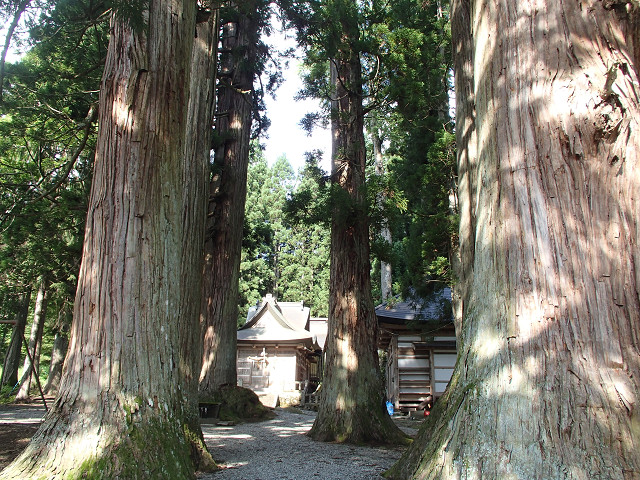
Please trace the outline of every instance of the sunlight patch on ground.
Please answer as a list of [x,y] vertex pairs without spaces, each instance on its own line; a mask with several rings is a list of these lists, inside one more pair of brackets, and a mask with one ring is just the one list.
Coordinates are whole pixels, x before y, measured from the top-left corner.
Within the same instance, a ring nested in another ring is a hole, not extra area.
[[289,437],[294,435],[298,435],[306,433],[310,428],[310,424],[298,424],[291,426],[274,426],[269,428],[269,430],[277,434],[278,437]]
[[246,461],[244,462],[234,462],[222,463],[218,465],[222,470],[232,469],[239,468],[245,466],[246,466],[250,463]]
[[203,435],[205,440],[212,440],[218,438],[232,439],[243,440],[250,440],[254,438],[252,435],[246,434],[233,434],[231,428],[216,428],[211,430],[207,429],[203,429]]
[[30,405],[29,407],[17,409],[9,409],[0,412],[0,423],[10,423],[17,422],[27,424],[39,424],[42,422],[45,412],[43,407],[34,407]]

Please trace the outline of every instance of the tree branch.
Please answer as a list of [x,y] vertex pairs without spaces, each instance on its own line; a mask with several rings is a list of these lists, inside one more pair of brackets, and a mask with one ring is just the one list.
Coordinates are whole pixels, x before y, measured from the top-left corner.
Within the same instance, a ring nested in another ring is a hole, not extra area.
[[12,21],[8,29],[0,60],[0,103],[2,103],[3,87],[5,72],[5,66],[6,58],[14,32],[22,15],[30,3],[30,0],[23,0],[19,5],[15,13]]
[[[26,200],[26,194],[14,202],[12,206],[0,215],[0,225],[3,225],[11,216],[13,212],[19,204],[32,204],[50,195],[60,187],[68,177],[85,147],[90,134],[92,125],[95,123],[98,115],[98,110],[96,105],[92,105],[89,110],[83,122],[78,126],[82,128],[82,138],[79,143],[73,151],[67,155],[67,160],[65,164],[61,166],[62,172],[51,186],[30,199]],[[35,185],[42,185],[45,180],[44,175]],[[37,191],[37,188],[29,187],[27,194],[31,191]]]

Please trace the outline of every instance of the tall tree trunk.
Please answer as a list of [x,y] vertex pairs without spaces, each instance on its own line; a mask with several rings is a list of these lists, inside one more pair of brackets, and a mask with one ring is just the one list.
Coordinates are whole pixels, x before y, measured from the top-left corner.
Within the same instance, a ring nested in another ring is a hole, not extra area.
[[463,270],[465,290],[460,336],[460,357],[448,392],[437,404],[433,417],[390,475],[397,478],[504,478],[635,479],[640,471],[640,361],[640,223],[640,143],[639,12],[637,3],[562,0],[533,2],[461,0],[454,5],[454,34],[471,39],[471,49],[455,49],[467,58],[455,60],[457,67],[474,64],[473,76],[465,68],[456,82],[458,102],[475,101],[475,122],[470,104],[463,107],[465,129],[457,128],[460,169],[469,180],[460,199],[466,218],[461,227],[461,252],[474,263]]
[[196,13],[196,2],[151,0],[143,28],[132,30],[131,21],[114,15],[100,98],[100,116],[95,168],[69,348],[58,398],[25,452],[0,474],[0,478],[172,478],[194,478],[194,465],[190,457],[191,438],[183,429],[195,416],[198,370],[194,368],[198,342],[198,308],[200,299],[205,193],[206,158],[186,158],[191,135],[202,129],[201,139],[205,139],[209,124],[195,124],[189,115],[190,84]]
[[473,258],[475,245],[477,169],[477,140],[473,65],[475,57],[470,27],[471,22],[469,1],[456,0],[452,2],[451,16],[452,44],[455,78],[457,164],[458,182],[456,195],[458,200],[459,224],[458,243],[453,245],[452,265],[457,275],[457,281],[452,290],[452,303],[456,333],[458,337],[459,350],[462,340],[462,317],[469,300],[470,283],[473,276]]
[[52,350],[50,366],[46,384],[43,389],[43,392],[48,395],[51,394],[56,394],[59,388],[64,360],[69,344],[67,329],[61,329],[55,333],[54,341]]
[[357,443],[397,443],[405,440],[404,435],[391,420],[384,405],[384,390],[377,350],[377,324],[371,292],[370,271],[369,223],[365,191],[365,164],[364,115],[362,104],[362,81],[359,54],[348,47],[351,39],[358,38],[358,27],[343,17],[344,48],[331,63],[331,71],[335,94],[332,111],[333,148],[332,171],[332,182],[336,189],[335,206],[332,213],[329,315],[329,333],[326,346],[326,366],[317,417],[309,434],[315,440]]
[[23,340],[29,309],[31,294],[31,287],[20,297],[17,303],[14,328],[13,326],[10,342],[4,360],[2,378],[0,383],[0,387],[6,385],[15,386],[18,382],[18,373]]
[[[381,298],[384,303],[392,294],[392,268],[391,263],[381,260],[380,264],[381,286]],[[375,169],[376,175],[381,176],[385,174],[384,156],[382,150],[382,142],[376,127],[372,128],[372,139],[374,155]],[[387,244],[391,245],[392,241],[391,232],[386,218],[383,217],[380,230],[380,236]],[[380,193],[377,200],[380,207],[383,207],[384,197],[384,193]]]
[[222,55],[217,108],[216,135],[221,141],[215,152],[214,168],[215,172],[210,185],[210,197],[205,246],[205,258],[201,323],[203,331],[203,358],[200,379],[200,393],[204,396],[211,394],[222,385],[237,385],[236,360],[239,276],[248,166],[253,97],[253,84],[256,60],[257,30],[255,1],[245,2],[230,2],[228,7],[233,17],[223,22]]
[[[189,316],[198,319],[196,327],[200,327],[199,322],[201,311],[202,274],[208,191],[208,179],[216,99],[217,53],[219,37],[219,11],[211,1],[207,6],[210,14],[207,20],[197,24],[193,53],[188,118],[188,124],[198,125],[198,128],[188,129],[185,147],[185,159],[197,167],[197,175],[194,179],[194,191],[199,193],[191,199],[192,203],[191,209],[199,214],[192,217],[190,226],[186,226],[185,231],[197,236],[199,258],[193,256],[189,265],[183,265],[184,275],[191,275],[193,270],[199,272],[197,283],[192,290],[183,292],[184,296],[183,303],[189,310]],[[186,333],[191,335],[188,340],[192,350],[190,376],[193,371],[193,391],[188,399],[189,403],[186,424],[191,442],[192,454],[196,468],[200,471],[210,471],[217,468],[215,462],[207,450],[201,430],[198,406],[198,380],[202,362],[202,337],[200,328],[194,328]]]
[[58,314],[58,319],[55,328],[55,333],[47,381],[43,389],[44,394],[57,394],[62,376],[62,370],[69,343],[69,329],[72,321],[73,313],[71,306],[65,302]]
[[[47,282],[45,277],[39,278],[39,283],[35,306],[33,319],[28,346],[31,356],[26,355],[24,360],[23,371],[20,388],[16,396],[16,400],[24,401],[28,399],[30,390],[34,376],[39,374],[39,362],[42,339],[47,307]],[[33,366],[30,360],[33,359]]]

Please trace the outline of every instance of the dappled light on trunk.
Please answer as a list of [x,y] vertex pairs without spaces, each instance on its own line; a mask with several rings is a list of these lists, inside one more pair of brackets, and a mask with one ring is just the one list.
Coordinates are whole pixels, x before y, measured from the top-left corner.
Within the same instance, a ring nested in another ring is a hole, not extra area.
[[[358,53],[348,49],[347,42],[336,58],[332,60],[331,75],[335,98],[332,103],[333,157],[332,184],[335,188],[331,228],[331,254],[329,312],[325,375],[321,389],[318,416],[309,435],[316,440],[358,443],[399,444],[407,442],[407,438],[391,420],[384,405],[384,390],[377,349],[377,324],[371,292],[370,266],[369,224],[365,192],[365,170],[364,113],[362,103],[362,88],[361,67]],[[346,18],[342,18],[344,35],[357,37],[358,33]]]
[[461,0],[454,3],[453,27],[460,40],[456,51],[459,167],[461,178],[461,314],[457,320],[461,351],[450,387],[411,448],[389,474],[393,478],[530,478],[619,479],[634,478],[640,469],[637,402],[639,393],[640,252],[638,248],[640,203],[639,156],[638,7],[632,3],[580,2],[493,2]]
[[195,3],[151,1],[147,26],[136,30],[117,14],[112,17],[110,42],[101,90],[98,142],[88,217],[68,353],[64,367],[58,398],[26,450],[0,475],[1,479],[44,478],[193,478],[196,466],[211,469],[213,462],[203,446],[196,399],[200,343],[198,321],[204,229],[208,148],[198,150],[194,145],[210,145],[210,124],[195,121],[201,107],[190,100],[208,97],[212,102],[213,78],[192,82],[192,48],[195,29]]
[[218,102],[215,125],[216,135],[215,155],[210,183],[205,248],[203,291],[201,314],[201,324],[203,331],[203,360],[199,378],[200,395],[204,398],[213,395],[221,386],[237,384],[236,361],[240,266],[246,196],[253,103],[253,85],[256,68],[259,24],[258,1],[236,2],[232,1],[225,4],[224,12],[229,18],[223,18],[221,45],[222,49],[219,64]]

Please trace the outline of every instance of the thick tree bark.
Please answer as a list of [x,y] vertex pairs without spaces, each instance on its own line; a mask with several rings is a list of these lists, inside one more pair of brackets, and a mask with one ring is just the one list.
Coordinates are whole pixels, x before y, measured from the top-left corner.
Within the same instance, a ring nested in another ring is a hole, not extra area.
[[[44,324],[46,318],[47,302],[47,291],[48,287],[46,279],[43,276],[39,281],[30,336],[28,344],[28,348],[31,355],[26,355],[24,360],[23,371],[20,387],[15,400],[22,401],[29,399],[29,394],[34,376],[39,374],[39,363]],[[32,366],[31,359],[34,361]]]
[[[370,257],[368,212],[365,195],[365,165],[364,114],[362,104],[362,83],[359,53],[345,49],[332,63],[332,80],[335,87],[335,98],[332,108],[333,151],[332,182],[335,188],[335,205],[332,213],[329,315],[329,334],[327,338],[325,371],[317,417],[309,434],[314,440],[356,443],[402,443],[406,438],[391,420],[384,405],[384,390],[377,350],[377,325],[370,285]],[[357,33],[346,21],[342,33],[357,39]]]
[[93,182],[69,348],[58,398],[25,452],[0,474],[0,478],[193,478],[194,465],[190,457],[191,439],[185,428],[195,419],[198,370],[193,356],[197,351],[205,199],[206,158],[186,158],[193,130],[207,129],[207,124],[194,124],[189,117],[190,84],[196,13],[195,2],[152,0],[144,17],[148,25],[133,32],[129,21],[114,16],[100,99],[100,125]]
[[18,381],[18,374],[24,334],[28,315],[31,295],[31,288],[22,295],[18,302],[16,307],[15,322],[12,332],[10,341],[4,361],[2,378],[0,383],[0,387],[6,385],[15,386]]
[[215,152],[214,174],[210,183],[210,195],[205,246],[205,258],[201,322],[203,333],[203,358],[200,379],[200,394],[205,397],[213,393],[222,385],[237,385],[236,361],[239,276],[248,166],[253,97],[253,82],[255,73],[257,37],[256,1],[246,2],[230,2],[229,8],[234,12],[233,18],[223,22],[222,55],[217,108],[216,135],[221,141]]
[[[453,33],[471,39],[470,47],[455,50],[466,58],[456,60],[458,102],[475,101],[475,110],[466,104],[458,124],[459,167],[468,180],[460,200],[466,217],[461,226],[464,299],[460,357],[449,390],[437,404],[435,413],[389,476],[396,478],[499,478],[636,479],[640,470],[640,410],[640,277],[639,222],[640,214],[640,161],[639,15],[637,2],[559,1],[531,2],[455,1]],[[473,76],[465,67],[474,62]]]
[[476,189],[477,141],[474,84],[474,51],[470,27],[471,15],[469,1],[452,1],[451,12],[452,46],[454,53],[456,112],[456,132],[458,175],[457,191],[459,218],[459,232],[458,243],[452,257],[452,265],[457,274],[458,280],[452,290],[452,303],[459,350],[463,341],[462,332],[462,316],[469,299],[469,290],[473,272],[473,261],[476,221],[475,215],[476,207]]
[[[192,56],[192,66],[188,118],[188,125],[197,125],[198,128],[188,128],[185,154],[185,158],[197,167],[198,176],[194,180],[194,191],[201,192],[192,198],[194,212],[203,212],[202,216],[193,217],[190,225],[184,230],[200,239],[199,247],[200,258],[193,257],[191,263],[183,266],[186,275],[191,274],[191,269],[202,272],[202,256],[204,251],[205,221],[207,202],[209,164],[213,132],[213,121],[215,112],[217,53],[219,34],[219,16],[218,9],[214,9],[214,4],[209,4],[210,14],[206,21],[197,23],[196,36]],[[191,359],[193,363],[191,369],[195,376],[193,386],[194,390],[189,397],[188,417],[186,423],[190,438],[193,458],[197,469],[201,471],[210,471],[218,467],[207,450],[201,430],[198,406],[198,376],[201,369],[202,355],[202,337],[200,328],[193,328],[188,340],[192,352]],[[189,308],[189,315],[197,318],[199,322],[202,286],[202,274],[193,289],[185,292],[184,305]]]

